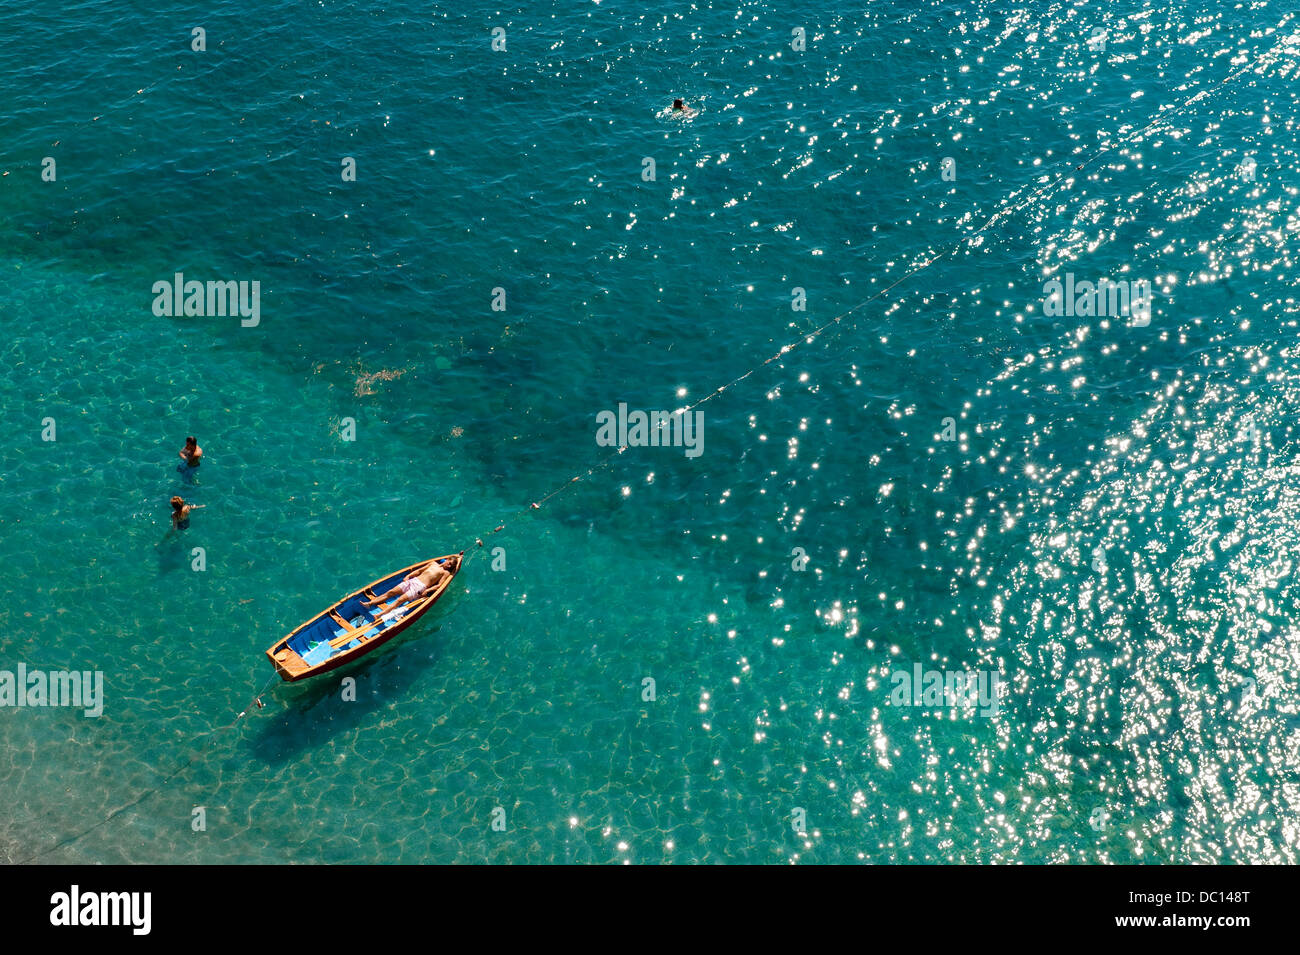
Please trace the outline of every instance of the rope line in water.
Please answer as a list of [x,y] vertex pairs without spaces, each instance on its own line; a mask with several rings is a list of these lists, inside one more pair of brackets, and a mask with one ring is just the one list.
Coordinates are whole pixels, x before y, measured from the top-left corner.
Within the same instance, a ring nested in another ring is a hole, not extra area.
[[[173,779],[196,761],[203,753],[196,750],[172,772],[153,786],[147,789],[136,799],[110,812],[106,817],[90,827],[64,838],[51,847],[22,859],[12,860],[10,864],[26,864],[58,850],[83,838],[129,810],[138,806],[157,793]],[[278,678],[278,675],[273,675],[244,710],[239,713],[230,723],[213,729],[195,738],[192,743],[195,747],[205,738],[214,736],[232,728],[241,720],[254,705],[258,708],[262,708],[261,697]],[[51,810],[37,818],[46,818],[55,811]]]
[[[1067,170],[1063,173],[1058,169],[1055,181],[1022,187],[1025,198],[1016,201],[1017,192],[1012,193],[1003,208],[994,211],[981,225],[967,233],[950,248],[931,256],[876,292],[817,327],[784,344],[771,356],[676,412],[685,415],[733,387],[801,345],[810,343],[851,315],[890,292],[905,281],[920,274],[942,259],[954,257],[964,246],[977,247],[976,239],[1002,220],[1029,207],[1039,205],[1072,181]],[[604,460],[558,485],[538,500],[516,510],[490,531],[474,539],[473,545],[462,548],[466,555],[461,566],[485,545],[484,539],[493,537],[522,515],[537,510],[577,482],[608,469],[628,448],[624,445],[607,453]],[[1191,105],[1209,96],[1259,65],[1274,62],[1271,58],[1285,42],[1297,38],[1293,35],[1284,37],[1267,50],[1228,75],[1208,89],[1202,89],[1181,103],[1164,109],[1145,126],[1132,135],[1142,137]],[[93,826],[65,838],[49,848],[20,860],[16,864],[28,863],[74,843],[144,802],[191,765],[203,754],[197,750],[173,771],[134,800],[114,810]],[[235,728],[252,707],[263,708],[261,698],[279,678],[274,674],[251,701],[231,722],[195,738],[194,743]],[[1118,147],[1112,144],[1099,147],[1073,167],[1079,172]],[[1280,31],[1295,14],[1287,13],[1276,28]],[[1074,158],[1058,160],[1057,166],[1076,161],[1077,151]]]
[[[849,316],[888,293],[905,281],[923,272],[942,259],[952,257],[1001,220],[1032,206],[1039,205],[1072,181],[1068,172],[1061,173],[1058,168],[1056,180],[1019,190],[1030,189],[1025,200],[1014,201],[1015,191],[1005,207],[994,211],[985,222],[965,235],[950,248],[933,255],[872,295],[842,312],[818,327],[786,343],[773,355],[692,403],[678,410],[675,414],[686,414],[741,382],[802,344],[808,344]],[[1281,38],[1268,49],[1210,87],[1199,91],[1180,103],[1163,109],[1151,121],[1130,135],[1136,139],[1144,136],[1193,104],[1210,96],[1260,64],[1271,65],[1279,49],[1288,41],[1300,38],[1296,33]],[[510,520],[537,508],[582,479],[609,467],[628,447],[622,446],[607,454],[604,461],[558,485],[538,501],[516,511],[483,537],[490,537],[504,530]],[[1111,143],[1095,148],[1090,156],[1078,161],[1078,151],[1073,158],[1058,160],[1056,166],[1077,161],[1073,171],[1081,171],[1119,147]],[[1295,14],[1287,13],[1276,28],[1280,32]],[[479,548],[485,545],[480,536],[474,542]],[[1051,173],[1043,173],[1041,178],[1047,178]]]

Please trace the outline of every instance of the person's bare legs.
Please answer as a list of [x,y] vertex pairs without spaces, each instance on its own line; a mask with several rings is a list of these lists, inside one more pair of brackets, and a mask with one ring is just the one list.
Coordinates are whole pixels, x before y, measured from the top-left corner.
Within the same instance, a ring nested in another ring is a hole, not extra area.
[[382,595],[376,597],[374,601],[363,600],[362,605],[369,608],[379,605],[393,596],[401,593],[404,589],[406,581],[404,580]]
[[390,612],[424,595],[423,590],[418,596],[414,598],[409,595],[405,594],[396,601],[386,610]]

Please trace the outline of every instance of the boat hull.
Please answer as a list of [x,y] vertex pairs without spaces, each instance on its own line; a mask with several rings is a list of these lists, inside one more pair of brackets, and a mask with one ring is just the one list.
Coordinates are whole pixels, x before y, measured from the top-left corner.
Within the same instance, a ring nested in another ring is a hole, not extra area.
[[[398,636],[418,621],[449,588],[460,569],[464,552],[420,562],[381,578],[353,592],[304,623],[268,649],[266,653],[277,673],[285,682],[295,682],[335,670],[357,660]],[[431,589],[393,615],[391,599],[372,611],[363,607],[362,600],[381,596],[408,575],[421,571],[435,561],[448,571]]]

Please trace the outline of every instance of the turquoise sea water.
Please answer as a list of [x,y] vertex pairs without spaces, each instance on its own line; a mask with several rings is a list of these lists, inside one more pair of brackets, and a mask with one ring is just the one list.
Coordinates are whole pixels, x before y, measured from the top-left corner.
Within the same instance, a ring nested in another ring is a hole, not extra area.
[[[991,4],[547,4],[516,12],[471,5],[233,2],[212,5],[12,4],[0,11],[0,324],[0,565],[0,665],[103,671],[105,713],[0,708],[0,851],[47,862],[1295,862],[1300,765],[1296,407],[1300,394],[1295,297],[1297,20],[1286,6]],[[344,593],[413,561],[469,546],[503,522],[504,571],[479,552],[441,603],[403,638],[341,673],[265,693],[266,707],[228,726],[271,675],[264,648]],[[601,409],[680,407],[761,366],[705,404],[704,454],[635,447],[533,512],[516,513],[610,456],[593,438]],[[1149,279],[1158,291],[1150,323],[1043,315],[1043,282],[1066,273]],[[918,665],[999,673],[1008,690],[996,716],[891,704],[889,672]],[[261,282],[261,321],[153,315],[154,282],[186,278]],[[197,434],[206,457],[192,484],[174,469],[185,434]],[[166,534],[172,494],[205,506],[180,537]],[[818,337],[764,365],[780,348],[878,294]],[[700,110],[689,122],[662,115],[676,95]],[[342,700],[338,676],[356,679],[357,701]]]

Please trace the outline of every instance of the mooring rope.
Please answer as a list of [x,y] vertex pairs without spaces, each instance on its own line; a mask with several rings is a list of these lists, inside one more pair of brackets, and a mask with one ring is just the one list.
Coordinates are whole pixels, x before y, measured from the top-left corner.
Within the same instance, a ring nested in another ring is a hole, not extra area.
[[[195,762],[203,753],[198,747],[205,738],[216,736],[234,727],[252,707],[261,709],[264,705],[260,699],[279,677],[274,674],[250,702],[231,722],[195,737],[192,742],[195,749],[188,758],[169,774],[130,802],[114,810],[94,825],[68,836],[46,849],[21,859],[11,860],[11,864],[26,864],[76,842],[105,825],[124,813],[142,804]],[[46,818],[56,810],[51,810],[37,818]]]
[[[1043,172],[1037,186],[1025,186],[1013,193],[1003,208],[995,210],[981,225],[967,233],[950,248],[936,253],[876,292],[817,327],[784,344],[772,355],[735,378],[712,390],[699,399],[673,413],[687,414],[748,378],[801,345],[809,344],[851,315],[885,295],[902,283],[920,274],[942,259],[951,258],[1000,221],[1029,207],[1039,205],[1071,182],[1070,172],[1082,171],[1117,148],[1113,143],[1094,148],[1091,155],[1080,160],[1078,153],[1072,158],[1057,160],[1056,181],[1041,182],[1051,174]],[[1261,64],[1270,65],[1284,44],[1298,37],[1294,34],[1281,38],[1268,49],[1209,88],[1200,90],[1179,104],[1165,108],[1146,125],[1132,135],[1134,139],[1141,138],[1193,104],[1208,97]],[[514,512],[483,537],[490,537],[504,530],[510,521],[541,506],[579,481],[609,467],[628,448],[624,445],[608,452],[604,460],[586,471],[570,478],[533,503]],[[1280,32],[1295,14],[1286,13],[1276,29]],[[1029,190],[1026,198],[1016,201],[1014,197],[1025,189]],[[479,548],[485,545],[481,536],[473,541]],[[1060,171],[1059,166],[1073,164],[1073,170]]]

